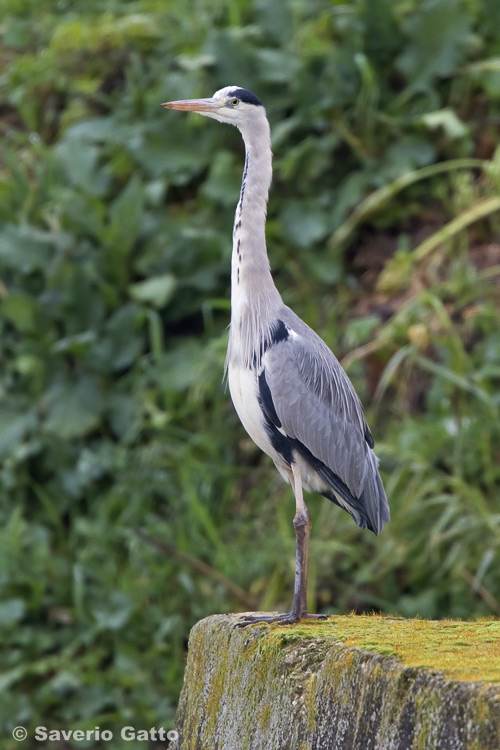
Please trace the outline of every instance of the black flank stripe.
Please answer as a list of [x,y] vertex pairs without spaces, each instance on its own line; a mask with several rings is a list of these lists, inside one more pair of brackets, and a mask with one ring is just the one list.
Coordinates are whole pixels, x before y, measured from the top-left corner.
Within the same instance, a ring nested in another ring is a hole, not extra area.
[[259,376],[259,402],[266,418],[273,426],[280,428],[282,425],[277,414],[270,389],[265,376],[265,371],[263,371]]

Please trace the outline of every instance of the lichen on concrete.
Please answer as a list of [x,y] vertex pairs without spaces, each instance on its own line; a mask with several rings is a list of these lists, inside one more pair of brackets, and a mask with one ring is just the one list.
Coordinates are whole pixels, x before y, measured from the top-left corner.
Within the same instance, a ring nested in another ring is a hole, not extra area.
[[253,625],[242,629],[233,627],[239,621],[236,615],[216,615],[201,621],[191,631],[185,679],[178,710],[177,727],[179,733],[178,750],[374,750],[500,750],[500,621],[482,620],[474,622],[409,620],[377,616],[338,616],[322,622],[303,622],[295,626]]

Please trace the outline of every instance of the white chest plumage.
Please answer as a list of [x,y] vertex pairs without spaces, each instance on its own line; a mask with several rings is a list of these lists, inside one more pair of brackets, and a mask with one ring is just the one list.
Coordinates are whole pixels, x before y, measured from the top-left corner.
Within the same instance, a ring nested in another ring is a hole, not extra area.
[[276,461],[279,457],[272,445],[266,430],[258,396],[258,380],[256,372],[239,363],[229,363],[228,372],[228,383],[234,407],[246,431],[259,448]]

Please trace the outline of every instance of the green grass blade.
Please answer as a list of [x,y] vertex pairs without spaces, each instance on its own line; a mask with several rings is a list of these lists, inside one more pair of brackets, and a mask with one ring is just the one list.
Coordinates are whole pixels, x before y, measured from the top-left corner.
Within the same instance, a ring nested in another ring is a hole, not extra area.
[[391,183],[378,189],[365,198],[354,210],[347,220],[338,228],[329,240],[329,247],[333,249],[343,245],[352,235],[359,226],[371,216],[379,211],[395,196],[407,187],[420,181],[441,174],[461,169],[483,169],[487,163],[483,159],[463,158],[431,165],[418,170],[413,171],[398,178]]

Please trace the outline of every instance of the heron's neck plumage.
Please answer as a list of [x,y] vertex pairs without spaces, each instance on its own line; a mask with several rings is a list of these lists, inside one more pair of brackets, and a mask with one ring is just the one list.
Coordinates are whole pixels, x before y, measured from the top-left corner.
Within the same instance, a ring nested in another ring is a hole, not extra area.
[[267,204],[272,175],[272,158],[269,125],[264,113],[261,118],[252,124],[251,132],[243,132],[246,154],[240,197],[236,210],[233,231],[232,269],[231,278],[231,323],[228,362],[238,359],[248,366],[258,355],[262,339],[267,336],[276,316],[276,311],[281,303],[281,298],[272,280],[266,245],[265,231]]

